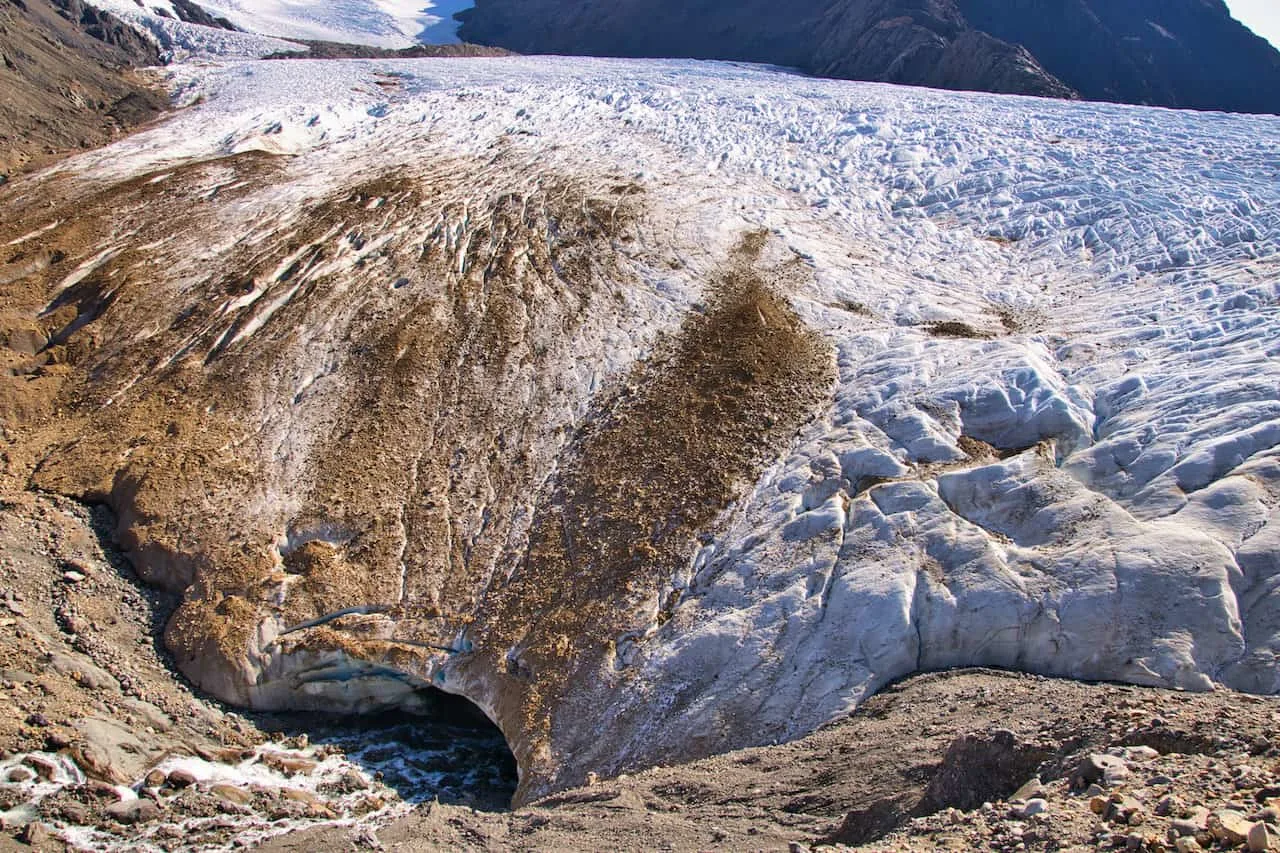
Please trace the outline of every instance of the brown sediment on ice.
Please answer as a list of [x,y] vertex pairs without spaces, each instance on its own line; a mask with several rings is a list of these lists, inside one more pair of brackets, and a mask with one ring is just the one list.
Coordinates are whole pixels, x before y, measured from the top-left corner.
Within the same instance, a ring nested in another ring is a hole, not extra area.
[[[675,337],[660,344],[655,357],[635,370],[580,431],[548,496],[535,514],[528,552],[509,579],[489,591],[472,634],[476,655],[460,664],[464,671],[478,667],[501,674],[502,721],[524,769],[522,797],[545,789],[561,764],[555,754],[593,730],[592,713],[602,708],[603,694],[624,680],[633,645],[668,619],[679,598],[670,580],[696,553],[698,535],[710,533],[718,516],[787,448],[797,431],[827,399],[836,375],[831,347],[801,322],[781,294],[805,269],[794,261],[770,267],[760,262],[766,234],[748,234],[707,290],[704,310],[690,314]],[[518,700],[519,716],[511,719],[513,701]]]

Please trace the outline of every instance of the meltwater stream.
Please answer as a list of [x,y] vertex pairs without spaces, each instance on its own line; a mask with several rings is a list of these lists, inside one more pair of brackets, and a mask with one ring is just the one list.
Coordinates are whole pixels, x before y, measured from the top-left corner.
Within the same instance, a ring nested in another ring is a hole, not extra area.
[[433,700],[431,716],[392,712],[372,716],[331,718],[323,721],[309,720],[305,729],[314,745],[337,747],[351,763],[399,794],[402,801],[412,804],[434,801],[467,806],[480,810],[502,810],[508,808],[517,786],[516,762],[501,732],[477,709],[464,699],[441,694]]

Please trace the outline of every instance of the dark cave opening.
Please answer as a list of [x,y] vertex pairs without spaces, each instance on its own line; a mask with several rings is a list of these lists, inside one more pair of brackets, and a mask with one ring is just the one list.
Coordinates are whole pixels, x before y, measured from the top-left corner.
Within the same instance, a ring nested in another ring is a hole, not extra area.
[[285,737],[306,736],[312,745],[336,747],[352,763],[397,792],[404,803],[415,804],[437,801],[484,811],[508,811],[518,783],[517,763],[502,733],[477,706],[464,698],[426,687],[415,696],[416,711],[391,710],[362,715],[302,713],[272,714],[259,723]]

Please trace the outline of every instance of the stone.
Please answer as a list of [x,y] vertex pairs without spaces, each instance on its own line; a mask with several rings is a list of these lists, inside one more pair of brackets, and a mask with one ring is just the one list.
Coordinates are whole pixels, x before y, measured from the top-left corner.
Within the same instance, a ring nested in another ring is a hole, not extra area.
[[265,753],[261,759],[262,763],[280,772],[290,776],[302,774],[308,774],[314,771],[318,765],[317,762],[298,756],[294,756],[278,753]]
[[1043,797],[1044,793],[1043,784],[1038,777],[1034,777],[1022,785],[1009,799],[1010,803],[1016,800],[1026,801]]
[[1246,840],[1248,850],[1252,853],[1266,853],[1270,847],[1271,834],[1266,824],[1260,822],[1254,824],[1248,832]]
[[1222,843],[1233,846],[1237,846],[1245,844],[1254,824],[1248,821],[1243,813],[1228,809],[1215,812],[1208,821],[1208,830],[1211,836]]
[[21,784],[29,782],[36,778],[34,771],[27,767],[23,766],[16,766],[9,769],[5,775],[5,781],[15,784]]
[[157,788],[165,783],[167,776],[165,772],[157,768],[148,772],[144,778],[143,783],[145,787]]
[[225,801],[238,805],[247,805],[253,801],[253,794],[249,791],[232,785],[224,784],[219,784],[211,787],[210,792],[215,796]]
[[105,812],[107,817],[120,823],[128,825],[150,822],[159,819],[161,812],[159,806],[150,799],[135,799],[111,804],[106,807]]
[[1194,837],[1187,836],[1176,839],[1174,846],[1176,853],[1198,853],[1204,849]]
[[26,844],[34,848],[41,847],[48,844],[53,841],[53,835],[48,826],[40,822],[33,822],[26,825],[23,829],[20,835],[21,840]]
[[1129,776],[1127,767],[1123,759],[1116,756],[1094,753],[1085,757],[1075,771],[1074,778],[1081,780],[1086,784],[1103,782],[1109,786],[1113,784],[1108,778],[1109,773],[1111,779],[1121,779]]
[[176,769],[168,774],[165,781],[168,786],[175,789],[183,789],[192,786],[198,781],[194,774],[188,771],[180,769]]
[[1034,798],[1029,800],[1024,804],[1019,806],[1015,806],[1012,812],[1013,816],[1018,819],[1025,820],[1037,815],[1046,813],[1048,810],[1048,802],[1042,798]]
[[43,757],[35,755],[29,755],[23,758],[23,763],[33,769],[36,775],[43,781],[52,781],[55,777],[57,773],[57,765],[53,762]]

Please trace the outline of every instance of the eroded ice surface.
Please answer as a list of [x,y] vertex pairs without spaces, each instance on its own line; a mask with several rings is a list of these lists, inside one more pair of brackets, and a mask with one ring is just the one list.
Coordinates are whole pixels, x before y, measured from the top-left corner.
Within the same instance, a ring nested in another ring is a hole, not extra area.
[[[796,312],[832,346],[840,376],[827,405],[680,565],[617,646],[628,683],[557,749],[573,761],[548,787],[605,771],[797,736],[848,710],[889,681],[916,670],[980,663],[1076,677],[1204,689],[1217,684],[1270,694],[1280,689],[1280,254],[1280,119],[941,92],[806,78],[729,64],[508,58],[496,60],[185,65],[169,70],[175,89],[204,101],[158,128],[65,166],[96,181],[125,177],[189,160],[256,150],[290,155],[310,177],[272,196],[272,205],[298,204],[379,168],[508,150],[556,169],[608,169],[643,186],[650,212],[643,245],[617,246],[641,273],[625,319],[563,364],[572,410],[622,373],[699,301],[701,287],[743,233],[764,228],[808,270],[809,282],[786,294]],[[235,326],[234,346],[266,333],[299,284],[240,297],[261,315]],[[274,408],[269,429],[299,457],[310,451],[305,430]],[[288,516],[286,476],[246,512]],[[325,276],[352,269],[365,255],[326,257]],[[332,370],[318,361],[300,384],[299,398]],[[367,240],[398,240],[394,220]],[[435,664],[444,679],[455,663],[442,653]]]

